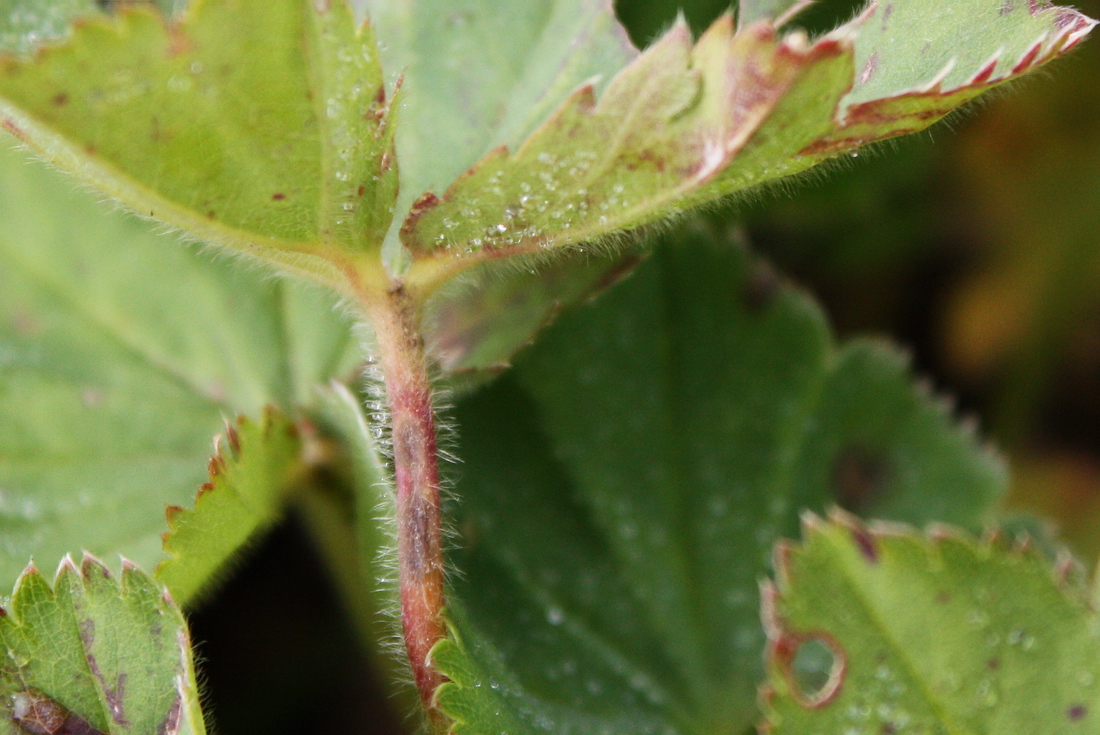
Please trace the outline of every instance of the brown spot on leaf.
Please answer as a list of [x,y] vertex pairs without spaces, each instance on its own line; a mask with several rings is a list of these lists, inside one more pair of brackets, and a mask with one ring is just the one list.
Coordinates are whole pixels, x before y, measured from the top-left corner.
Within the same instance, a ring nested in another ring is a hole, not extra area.
[[126,717],[123,704],[127,675],[124,671],[117,675],[114,688],[110,687],[98,664],[96,657],[90,653],[86,653],[85,658],[92,674],[98,681],[107,702],[107,708],[113,721],[124,728],[128,728],[130,724]]
[[364,196],[366,191],[366,187],[364,185],[360,185],[357,189],[357,195],[360,197]]
[[178,733],[181,715],[181,701],[178,695],[173,702],[164,720],[158,726],[156,735],[175,735]]
[[1067,710],[1067,718],[1072,721],[1079,721],[1085,718],[1087,714],[1087,708],[1082,704],[1078,704],[1071,707]]
[[91,619],[84,619],[78,625],[82,644],[86,649],[90,649],[94,645],[95,637],[95,622]]
[[275,201],[281,201],[286,199],[286,195],[283,193],[274,193],[271,198]]
[[34,735],[105,735],[102,731],[98,730],[51,698],[37,690],[29,689],[12,695],[11,719],[24,732]]
[[427,192],[418,199],[413,205],[402,229],[402,235],[411,235],[415,229],[420,218],[439,204],[441,199],[432,192]]
[[57,94],[53,97],[51,101],[53,105],[58,106],[63,106],[69,103],[69,98],[68,93],[62,92]]
[[191,41],[184,31],[182,25],[173,21],[167,26],[169,40],[167,52],[169,58],[174,58],[183,55],[191,50]]
[[861,554],[869,563],[874,564],[878,562],[879,558],[877,545],[873,536],[864,527],[856,527],[851,529],[852,537],[854,542]]
[[832,483],[836,502],[844,509],[857,514],[863,514],[882,503],[889,489],[892,472],[888,462],[885,458],[862,447],[852,446],[841,451],[833,462]]
[[1015,9],[1015,5],[1014,0],[1005,0],[1005,1],[999,11],[999,15],[1003,16],[1011,13]]

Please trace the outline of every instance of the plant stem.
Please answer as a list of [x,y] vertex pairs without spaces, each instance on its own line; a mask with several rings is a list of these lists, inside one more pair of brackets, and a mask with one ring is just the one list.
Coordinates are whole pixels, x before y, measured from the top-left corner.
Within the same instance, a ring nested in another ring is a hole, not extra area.
[[367,306],[375,331],[391,421],[397,515],[399,581],[404,642],[422,701],[431,719],[437,723],[441,716],[432,707],[432,696],[444,678],[430,663],[429,651],[446,634],[442,614],[444,600],[442,528],[437,442],[432,392],[418,310],[403,288],[397,285],[389,290],[386,299]]

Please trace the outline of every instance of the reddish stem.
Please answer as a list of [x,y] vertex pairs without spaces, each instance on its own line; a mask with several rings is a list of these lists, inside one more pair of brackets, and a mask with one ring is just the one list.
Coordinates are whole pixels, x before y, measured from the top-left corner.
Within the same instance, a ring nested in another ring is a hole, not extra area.
[[438,458],[434,410],[423,339],[420,333],[418,315],[402,288],[392,288],[385,303],[370,310],[377,340],[391,419],[396,495],[399,575],[404,640],[419,692],[430,718],[438,723],[440,716],[433,708],[432,695],[445,678],[429,662],[429,651],[446,633],[442,617],[444,598],[444,582]]

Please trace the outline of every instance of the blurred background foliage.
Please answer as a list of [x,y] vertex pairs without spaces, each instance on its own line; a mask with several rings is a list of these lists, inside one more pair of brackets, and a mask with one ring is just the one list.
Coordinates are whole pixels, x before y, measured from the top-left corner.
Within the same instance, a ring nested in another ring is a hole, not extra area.
[[[1024,81],[919,136],[904,139],[707,215],[731,227],[746,227],[756,248],[770,257],[778,269],[810,289],[822,300],[841,336],[870,332],[885,335],[912,350],[917,370],[943,392],[956,395],[961,415],[979,417],[983,432],[1004,451],[1015,473],[1007,511],[1031,511],[1050,519],[1066,543],[1091,567],[1100,553],[1100,216],[1100,42],[1094,39],[1039,77]],[[269,539],[219,597],[192,618],[219,733],[406,732],[350,642],[355,638],[308,547],[304,536],[293,523]],[[671,23],[679,9],[667,0],[619,0],[618,10],[637,44],[644,45]],[[861,4],[850,0],[821,0],[803,19],[817,32],[851,16]],[[730,5],[714,0],[686,0],[681,9],[697,32]],[[1100,16],[1100,0],[1079,0],[1079,10]],[[289,644],[275,650],[272,639]]]

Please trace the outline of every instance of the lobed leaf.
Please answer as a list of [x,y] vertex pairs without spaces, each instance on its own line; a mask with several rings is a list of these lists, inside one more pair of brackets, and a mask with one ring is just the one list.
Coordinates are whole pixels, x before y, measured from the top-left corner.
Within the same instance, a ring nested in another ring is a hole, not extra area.
[[86,555],[79,571],[68,557],[61,563],[52,589],[33,564],[24,571],[0,620],[0,643],[5,653],[0,668],[0,732],[6,735],[72,733],[92,735],[121,735],[155,733],[166,735],[201,735],[205,729],[199,704],[189,635],[183,615],[167,593],[131,563],[125,562],[118,582],[99,561]]
[[436,664],[453,679],[436,696],[463,735],[507,733],[743,733],[757,718],[756,689],[762,678],[758,585],[776,539],[795,533],[801,508],[824,508],[838,500],[859,511],[922,523],[940,515],[969,528],[979,527],[1006,484],[1003,469],[966,430],[955,427],[945,407],[911,385],[905,361],[878,343],[862,341],[835,346],[818,307],[735,246],[716,247],[713,233],[699,230],[658,250],[630,279],[595,303],[563,315],[504,377],[459,404],[461,474],[456,483],[460,500],[450,514],[462,537],[451,561],[458,570],[448,604],[457,636],[434,651]]
[[227,425],[225,432],[215,443],[215,454],[209,465],[210,480],[200,488],[193,510],[170,505],[167,512],[169,531],[164,534],[163,547],[168,557],[156,569],[157,580],[168,587],[175,598],[185,604],[210,585],[226,562],[257,534],[275,524],[281,517],[287,491],[304,480],[303,442],[292,422],[274,411],[267,411],[259,424],[241,417],[234,425]]
[[771,23],[762,20],[735,32],[731,16],[720,18],[693,46],[690,32],[682,21],[625,68],[598,95],[591,83],[576,90],[548,121],[512,152],[502,146],[489,154],[439,195],[430,191],[417,201],[400,234],[429,280],[437,270],[452,271],[471,263],[597,240],[776,178],[798,173],[828,158],[884,138],[919,131],[985,90],[1030,71],[1078,43],[1095,23],[1076,11],[1039,4],[994,0],[873,2],[859,18],[810,44],[800,31],[780,37]]
[[392,217],[397,181],[389,113],[374,37],[369,25],[357,31],[351,10],[343,1],[267,0],[215,0],[194,3],[175,19],[145,4],[126,4],[111,17],[89,16],[76,25],[68,42],[39,49],[31,58],[0,58],[0,113],[8,130],[58,164],[141,213],[183,229],[199,238],[265,257],[326,282],[341,283],[324,258],[338,259],[378,249]]
[[[1100,625],[1087,588],[1068,565],[1056,572],[1046,555],[1024,548],[1009,548],[1003,543],[978,543],[963,535],[941,530],[927,537],[906,528],[879,524],[865,526],[846,515],[835,515],[826,523],[811,515],[803,521],[803,543],[777,551],[777,582],[765,590],[769,676],[764,698],[771,733],[842,732],[864,733],[915,732],[1077,733],[1095,731],[1100,697]],[[812,642],[824,643],[830,651],[831,674],[822,684],[808,687],[793,668],[800,651]]]
[[127,216],[105,213],[92,197],[72,192],[72,183],[13,152],[0,150],[0,385],[0,577],[16,578],[30,554],[51,559],[87,549],[105,557],[122,554],[151,569],[160,561],[165,505],[190,505],[204,480],[211,438],[224,428],[225,416],[257,415],[269,404],[289,409],[313,402],[313,385],[354,373],[359,357],[348,324],[336,315],[332,299],[307,286],[267,278],[185,248],[172,247]]

